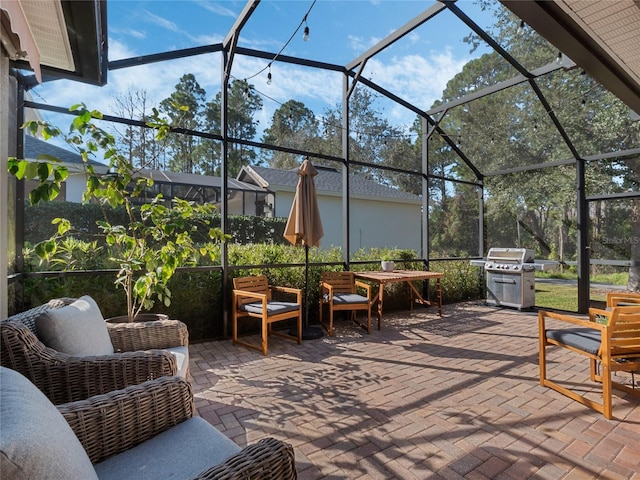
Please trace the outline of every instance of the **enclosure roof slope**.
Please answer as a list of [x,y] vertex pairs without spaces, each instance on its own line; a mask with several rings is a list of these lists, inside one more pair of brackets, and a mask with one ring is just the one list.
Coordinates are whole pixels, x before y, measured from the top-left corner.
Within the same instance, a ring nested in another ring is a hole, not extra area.
[[640,13],[640,0],[597,1],[567,0],[540,1],[500,0],[504,5],[572,60],[579,66],[636,112],[640,113]]
[[[277,186],[290,188],[293,192],[299,180],[298,169],[284,170],[255,166],[244,167],[238,178],[251,178],[264,186],[273,189]],[[397,189],[385,186],[371,180],[366,179],[359,175],[350,176],[349,186],[351,195],[360,195],[420,202],[420,197]],[[342,173],[333,168],[320,166],[315,166],[319,174],[314,179],[317,192],[342,192]]]
[[[138,174],[143,177],[152,179],[155,183],[174,184],[204,187],[221,188],[222,184],[222,178],[215,176],[211,176],[199,174],[191,174],[187,173],[145,169],[140,169]],[[258,191],[265,192],[266,190],[254,184],[244,182],[230,178],[228,181],[228,187],[233,190],[254,191]]]

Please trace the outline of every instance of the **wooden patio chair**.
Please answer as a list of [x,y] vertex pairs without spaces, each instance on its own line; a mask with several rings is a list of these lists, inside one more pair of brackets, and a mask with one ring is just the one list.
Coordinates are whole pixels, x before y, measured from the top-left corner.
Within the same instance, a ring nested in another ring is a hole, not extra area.
[[606,301],[606,306],[609,308],[619,306],[627,306],[640,305],[640,293],[629,292],[625,291],[613,291],[611,292],[607,292]]
[[[321,273],[320,292],[320,323],[327,331],[330,337],[333,333],[333,319],[335,311],[351,311],[353,321],[367,330],[370,335],[371,328],[371,310],[373,303],[371,295],[371,286],[364,282],[356,279],[354,273],[349,271],[329,271]],[[358,322],[356,317],[357,311],[367,311],[368,318],[366,326]],[[324,323],[323,306],[327,306],[329,310],[329,320],[328,324]],[[358,291],[362,291],[366,292],[366,296],[359,294]]]
[[[608,419],[612,419],[612,387],[640,398],[640,389],[635,388],[633,373],[640,371],[640,305],[636,306],[614,307],[608,310],[590,308],[588,320],[566,315],[543,311],[539,311],[539,350],[540,384],[551,388],[601,413]],[[547,364],[546,349],[551,346],[562,347],[587,357],[590,363],[590,380],[602,384],[602,403],[589,399],[582,395],[547,378]],[[632,372],[632,385],[628,386],[612,380],[612,372]],[[569,324],[570,328],[549,328],[549,320],[559,323]]]
[[[232,334],[233,344],[238,344],[259,351],[266,355],[268,350],[268,335],[272,334],[294,340],[301,345],[302,337],[302,290],[294,288],[269,285],[267,277],[263,276],[238,277],[233,279],[234,288],[233,293],[233,321]],[[247,342],[238,339],[238,320],[247,317],[261,319],[261,346],[259,347]],[[297,337],[277,331],[271,328],[273,323],[296,318],[297,332]],[[289,302],[274,300],[272,295],[276,292],[290,296],[295,294],[296,302]]]

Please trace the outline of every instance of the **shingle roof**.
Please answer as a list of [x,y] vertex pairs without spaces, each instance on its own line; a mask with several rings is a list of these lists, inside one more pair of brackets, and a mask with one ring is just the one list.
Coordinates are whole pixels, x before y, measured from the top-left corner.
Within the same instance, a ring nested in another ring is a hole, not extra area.
[[[390,187],[382,185],[376,182],[364,178],[360,176],[355,175],[350,178],[350,194],[357,195],[363,195],[412,200],[419,200],[419,196]],[[288,170],[282,170],[256,166],[249,167],[268,184],[271,189],[275,185],[296,187],[298,180],[298,169]],[[319,174],[315,178],[315,184],[317,192],[342,192],[342,173],[333,168],[319,166],[315,166]]]
[[[25,135],[25,143],[24,145],[25,159],[35,160],[38,155],[45,154],[56,158],[66,163],[81,165],[82,161],[80,155],[74,152],[57,146],[51,143],[30,135]],[[106,167],[106,165],[102,163],[93,160],[89,160],[90,165]]]
[[[162,171],[143,169],[139,171],[139,175],[145,177],[150,178],[157,183],[168,183],[208,187],[221,188],[222,182],[220,177],[209,176],[198,174],[191,174],[179,172]],[[233,190],[254,191],[266,191],[263,188],[254,184],[246,183],[229,177],[228,182],[228,188]]]

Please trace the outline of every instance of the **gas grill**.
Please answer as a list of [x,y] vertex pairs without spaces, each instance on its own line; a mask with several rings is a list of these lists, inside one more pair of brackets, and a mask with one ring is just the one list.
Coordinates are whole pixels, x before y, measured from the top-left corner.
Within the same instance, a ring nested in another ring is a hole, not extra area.
[[515,307],[519,309],[532,308],[535,304],[535,270],[545,271],[556,267],[560,262],[549,260],[534,261],[534,255],[533,250],[522,248],[490,248],[486,259],[471,260],[471,265],[483,267],[485,272],[487,296],[486,303],[491,305]]
[[487,298],[486,302],[491,305],[515,307],[519,309],[532,308],[535,304],[535,273],[534,254],[532,250],[523,248],[490,248],[484,267],[486,278]]

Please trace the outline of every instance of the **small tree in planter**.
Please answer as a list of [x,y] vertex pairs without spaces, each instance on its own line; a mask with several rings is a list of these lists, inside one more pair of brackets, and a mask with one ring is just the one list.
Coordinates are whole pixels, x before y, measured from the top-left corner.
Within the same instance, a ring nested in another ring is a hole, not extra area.
[[[167,307],[171,301],[171,292],[166,286],[178,267],[196,265],[202,256],[215,257],[219,243],[229,238],[219,229],[211,227],[209,223],[216,208],[210,204],[201,205],[175,198],[169,206],[159,193],[150,202],[137,206],[135,200],[143,195],[153,184],[151,179],[138,176],[132,162],[118,151],[114,137],[96,125],[95,121],[103,118],[100,112],[88,110],[83,104],[69,108],[77,114],[70,126],[69,133],[65,135],[58,129],[44,122],[36,121],[27,122],[24,127],[35,133],[40,129],[45,140],[60,136],[81,155],[86,176],[86,189],[83,195],[83,202],[98,201],[105,209],[123,206],[129,219],[128,224],[111,224],[107,219],[97,222],[110,252],[110,258],[120,267],[114,284],[125,289],[127,301],[127,318],[132,322],[141,311],[151,309],[157,299]],[[29,195],[33,204],[54,199],[60,191],[61,183],[69,176],[66,167],[57,164],[59,160],[49,156],[41,156],[38,163],[9,158],[9,171],[19,179],[37,179],[40,183]],[[36,255],[49,262],[55,259],[65,238],[74,235],[73,227],[67,219],[56,218],[53,223],[57,225],[57,231],[51,238],[36,245]],[[171,128],[155,109],[151,124],[156,130],[156,139],[164,140]],[[102,151],[109,166],[109,174],[98,174],[88,161]],[[203,226],[207,229],[203,244],[197,241],[201,231]]]

